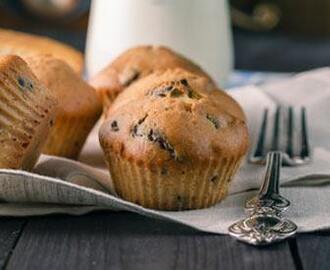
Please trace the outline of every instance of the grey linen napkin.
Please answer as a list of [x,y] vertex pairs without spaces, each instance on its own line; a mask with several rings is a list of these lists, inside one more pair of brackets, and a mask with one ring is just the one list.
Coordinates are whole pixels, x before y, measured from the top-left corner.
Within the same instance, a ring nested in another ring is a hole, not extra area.
[[[260,185],[264,169],[262,166],[244,163],[234,180],[228,197],[222,202],[208,209],[174,212],[146,209],[116,197],[110,178],[103,161],[103,156],[98,142],[97,131],[98,127],[94,128],[84,148],[79,162],[51,156],[42,156],[32,173],[12,170],[0,170],[0,216],[26,216],[62,213],[77,215],[103,209],[118,211],[126,210],[154,218],[159,218],[181,223],[205,232],[222,233],[227,233],[227,227],[235,221],[245,216],[243,208],[244,202],[254,194]],[[311,139],[313,147],[313,162],[305,166],[290,168],[283,168],[281,173],[282,193],[292,202],[292,206],[285,215],[297,223],[301,232],[330,229],[330,129],[329,124],[330,116],[330,67],[300,74],[294,77],[283,81],[261,86],[248,86],[228,91],[243,107],[247,115],[252,144],[254,141],[260,124],[263,107],[273,110],[277,104],[286,105],[303,105],[307,107]]]

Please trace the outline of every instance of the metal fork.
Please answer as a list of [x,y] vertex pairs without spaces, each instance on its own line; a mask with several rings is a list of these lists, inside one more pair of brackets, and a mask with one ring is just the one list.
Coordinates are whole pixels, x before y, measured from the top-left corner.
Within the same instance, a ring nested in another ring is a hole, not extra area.
[[291,221],[282,217],[282,212],[286,210],[290,204],[289,200],[280,195],[279,190],[280,169],[281,165],[294,166],[305,164],[311,160],[310,148],[308,139],[306,113],[306,109],[302,108],[300,113],[301,125],[301,145],[299,154],[295,154],[293,145],[295,141],[294,136],[294,108],[289,106],[288,113],[287,142],[285,150],[281,149],[280,140],[281,108],[277,106],[274,121],[274,125],[271,146],[268,150],[265,144],[268,119],[268,109],[264,111],[263,119],[256,146],[250,157],[249,161],[255,163],[262,164],[266,163],[266,171],[263,183],[257,195],[246,202],[245,209],[250,214],[247,218],[232,224],[229,228],[229,234],[237,239],[250,244],[257,245],[263,245],[268,244],[282,240],[295,234],[298,227]]
[[281,107],[277,106],[274,119],[274,124],[272,137],[271,146],[267,148],[265,144],[266,138],[268,119],[269,110],[267,109],[264,110],[262,122],[257,142],[255,148],[249,158],[249,162],[257,164],[265,164],[266,158],[266,154],[271,151],[282,151],[282,165],[291,166],[303,165],[311,161],[311,157],[310,148],[308,136],[307,125],[306,108],[302,107],[300,111],[301,137],[301,145],[299,153],[295,153],[294,148],[295,137],[294,134],[295,127],[294,110],[292,106],[288,107],[287,132],[286,131],[287,141],[286,148],[282,150],[280,145],[281,129]]

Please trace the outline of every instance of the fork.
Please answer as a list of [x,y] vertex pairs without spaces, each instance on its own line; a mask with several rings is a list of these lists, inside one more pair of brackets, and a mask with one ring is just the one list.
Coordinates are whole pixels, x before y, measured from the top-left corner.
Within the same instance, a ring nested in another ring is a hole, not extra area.
[[250,215],[245,219],[239,221],[231,225],[228,229],[230,235],[244,242],[255,245],[265,245],[280,241],[294,235],[297,230],[297,226],[291,221],[282,217],[282,212],[286,210],[290,205],[290,201],[280,195],[279,190],[280,169],[281,165],[292,166],[302,165],[308,163],[311,159],[307,128],[306,109],[303,107],[300,112],[301,126],[301,145],[299,154],[295,154],[293,145],[295,141],[294,130],[294,111],[293,107],[288,107],[287,142],[285,150],[281,149],[280,141],[281,131],[281,108],[277,106],[275,114],[272,140],[270,148],[265,147],[268,118],[268,109],[265,109],[261,126],[256,146],[249,159],[250,162],[258,164],[266,164],[266,171],[263,183],[257,195],[246,202],[245,209]]
[[301,147],[299,155],[295,154],[293,146],[294,142],[294,130],[295,126],[294,119],[294,109],[291,105],[288,109],[287,137],[287,145],[284,151],[280,149],[280,145],[281,111],[281,107],[277,106],[274,119],[274,125],[272,141],[270,150],[266,148],[265,145],[266,136],[269,110],[265,109],[263,114],[263,118],[256,146],[249,159],[249,162],[257,164],[265,164],[267,151],[282,151],[282,157],[283,159],[282,164],[288,166],[292,166],[303,165],[307,163],[311,160],[310,149],[308,137],[307,125],[306,112],[306,108],[302,107],[300,111],[301,133]]

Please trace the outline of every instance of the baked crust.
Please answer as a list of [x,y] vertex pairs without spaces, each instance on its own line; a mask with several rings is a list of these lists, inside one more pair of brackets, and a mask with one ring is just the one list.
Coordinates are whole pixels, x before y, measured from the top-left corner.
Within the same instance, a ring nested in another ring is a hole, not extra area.
[[77,74],[81,74],[83,69],[83,56],[80,52],[69,46],[55,40],[46,37],[15,31],[0,28],[0,55],[4,55],[13,54],[21,56],[23,59],[27,56],[38,54],[49,54],[57,58],[61,59],[71,66],[71,67]]
[[[106,121],[101,128],[100,133],[101,144],[111,148],[114,152],[123,154],[129,159],[133,158],[144,162],[147,160],[158,165],[168,161],[179,162],[191,162],[208,160],[219,156],[245,155],[248,145],[247,128],[243,112],[238,104],[224,92],[215,88],[206,89],[208,85],[206,80],[186,72],[182,72],[179,76],[170,70],[163,73],[153,74],[137,82],[124,92],[115,102],[106,115]],[[163,140],[169,149],[161,149],[164,147],[156,140]],[[125,100],[131,93],[136,93],[133,99]],[[113,128],[113,123],[117,123],[117,128]],[[152,140],[152,136],[161,138]]]
[[106,109],[110,106],[118,94],[122,92],[127,87],[136,81],[156,71],[177,68],[181,68],[207,78],[212,81],[209,75],[197,65],[183,56],[166,47],[160,46],[137,46],[139,47],[131,48],[123,53],[94,77],[89,81],[97,90],[102,99]]

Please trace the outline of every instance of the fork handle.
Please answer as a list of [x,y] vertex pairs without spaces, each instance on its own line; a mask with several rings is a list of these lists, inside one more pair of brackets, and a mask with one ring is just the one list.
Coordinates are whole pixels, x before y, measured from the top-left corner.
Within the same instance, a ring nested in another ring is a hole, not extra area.
[[259,191],[258,198],[264,200],[271,199],[274,194],[278,195],[279,193],[279,186],[280,172],[282,161],[282,157],[281,152],[277,151],[272,151],[267,154],[266,165],[266,172],[265,174],[263,183]]

